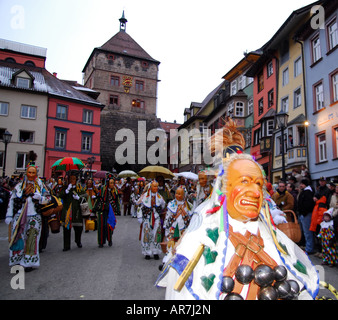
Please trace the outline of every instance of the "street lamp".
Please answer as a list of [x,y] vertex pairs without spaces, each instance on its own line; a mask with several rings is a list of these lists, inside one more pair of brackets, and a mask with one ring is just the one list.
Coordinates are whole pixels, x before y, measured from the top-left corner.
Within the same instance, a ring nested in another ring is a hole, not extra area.
[[282,162],[282,178],[285,182],[286,181],[285,168],[285,159],[284,140],[284,129],[287,128],[288,118],[289,116],[285,111],[281,110],[280,112],[275,115],[276,120],[278,128],[281,129],[281,142]]
[[3,141],[5,145],[4,157],[3,168],[3,172],[2,176],[4,179],[5,175],[6,164],[7,150],[7,145],[11,142],[12,134],[6,130],[3,134]]
[[87,162],[90,166],[90,172],[89,174],[91,179],[92,177],[92,166],[95,161],[96,157],[95,159],[95,156],[94,156],[87,158]]

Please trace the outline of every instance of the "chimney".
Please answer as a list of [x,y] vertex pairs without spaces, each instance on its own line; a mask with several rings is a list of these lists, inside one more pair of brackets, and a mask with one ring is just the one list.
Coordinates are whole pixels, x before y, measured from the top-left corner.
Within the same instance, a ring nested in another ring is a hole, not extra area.
[[57,73],[55,72],[53,72],[53,76],[57,78]]

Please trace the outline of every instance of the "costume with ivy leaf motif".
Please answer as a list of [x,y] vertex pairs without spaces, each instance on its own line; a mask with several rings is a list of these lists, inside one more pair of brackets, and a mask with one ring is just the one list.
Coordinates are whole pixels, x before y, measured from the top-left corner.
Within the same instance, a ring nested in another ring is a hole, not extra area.
[[154,255],[158,255],[162,252],[161,249],[160,243],[162,239],[161,225],[160,220],[160,215],[166,204],[162,196],[157,192],[153,194],[149,188],[146,194],[142,196],[140,204],[137,211],[137,216],[138,220],[141,224],[141,230],[140,237],[142,250],[142,254],[146,256]]
[[274,226],[267,201],[264,179],[264,169],[250,155],[243,152],[245,141],[232,119],[228,119],[227,125],[212,137],[215,143],[211,143],[221,162],[211,197],[198,207],[176,250],[175,254],[164,266],[156,284],[166,287],[166,299],[227,300],[243,300],[311,299],[315,298],[319,289],[319,278],[316,270],[305,253],[282,232]]
[[[254,234],[260,234],[264,242],[264,250],[277,264],[286,266],[288,273],[288,278],[296,280],[303,290],[299,298],[310,299],[317,295],[319,288],[319,279],[315,268],[304,252],[282,232],[274,227],[272,232],[276,234],[277,239],[286,254],[281,253],[275,245],[267,219],[268,215],[261,213],[258,220],[244,224],[231,218],[228,214],[226,208],[226,200],[219,190],[220,181],[221,177],[218,177],[212,197],[201,205],[193,221],[186,230],[181,243],[176,249],[176,253],[164,267],[156,283],[159,286],[166,287],[166,299],[172,300],[181,299],[211,300],[225,298],[221,288],[223,273],[235,252],[235,248],[229,240],[229,228],[232,227],[233,231],[243,234],[248,231]],[[201,243],[205,245],[203,254],[181,291],[176,291],[174,287],[179,277],[193,256],[196,250]],[[245,300],[248,291],[248,285],[244,285],[240,293]],[[207,213],[214,208],[218,208],[213,214]]]
[[[41,231],[41,214],[37,212],[38,204],[47,204],[50,200],[50,196],[45,186],[39,178],[37,178],[33,181],[28,181],[26,175],[23,181],[16,185],[12,192],[5,220],[10,219],[12,223],[12,230],[11,235],[12,243],[10,247],[9,261],[9,265],[20,265],[24,267],[33,267],[35,268],[40,266],[39,247],[39,243]],[[25,188],[30,184],[34,184],[33,195],[24,195]]]

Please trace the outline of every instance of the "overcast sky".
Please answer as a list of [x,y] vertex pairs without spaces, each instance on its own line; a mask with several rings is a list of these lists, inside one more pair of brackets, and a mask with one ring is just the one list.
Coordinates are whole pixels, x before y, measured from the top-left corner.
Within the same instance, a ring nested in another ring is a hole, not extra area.
[[157,115],[164,121],[183,123],[183,111],[190,106],[190,102],[201,102],[217,86],[222,82],[222,77],[238,62],[243,58],[243,52],[256,50],[264,45],[275,33],[293,11],[314,2],[307,0],[285,0],[281,1],[261,0],[238,0],[234,1],[222,0],[95,0],[0,0],[0,38],[47,48],[46,68],[50,73],[57,72],[60,79],[75,80],[82,84],[82,70],[93,49],[101,46],[119,31],[119,20],[124,9],[127,21],[126,31],[151,57],[161,62],[159,66],[159,75]]

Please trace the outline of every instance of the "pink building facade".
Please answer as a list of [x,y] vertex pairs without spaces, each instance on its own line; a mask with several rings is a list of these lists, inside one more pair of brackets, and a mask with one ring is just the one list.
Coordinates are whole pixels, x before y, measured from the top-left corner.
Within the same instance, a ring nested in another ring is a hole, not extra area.
[[[58,176],[62,172],[54,172],[51,167],[57,160],[63,157],[76,157],[82,160],[86,165],[84,171],[95,172],[101,169],[100,145],[100,136],[101,132],[100,123],[100,112],[104,106],[82,93],[70,85],[63,83],[64,93],[81,94],[75,99],[70,99],[65,96],[61,97],[53,94],[49,96],[47,122],[45,171],[44,177]],[[51,84],[54,80],[50,76],[49,78]]]

